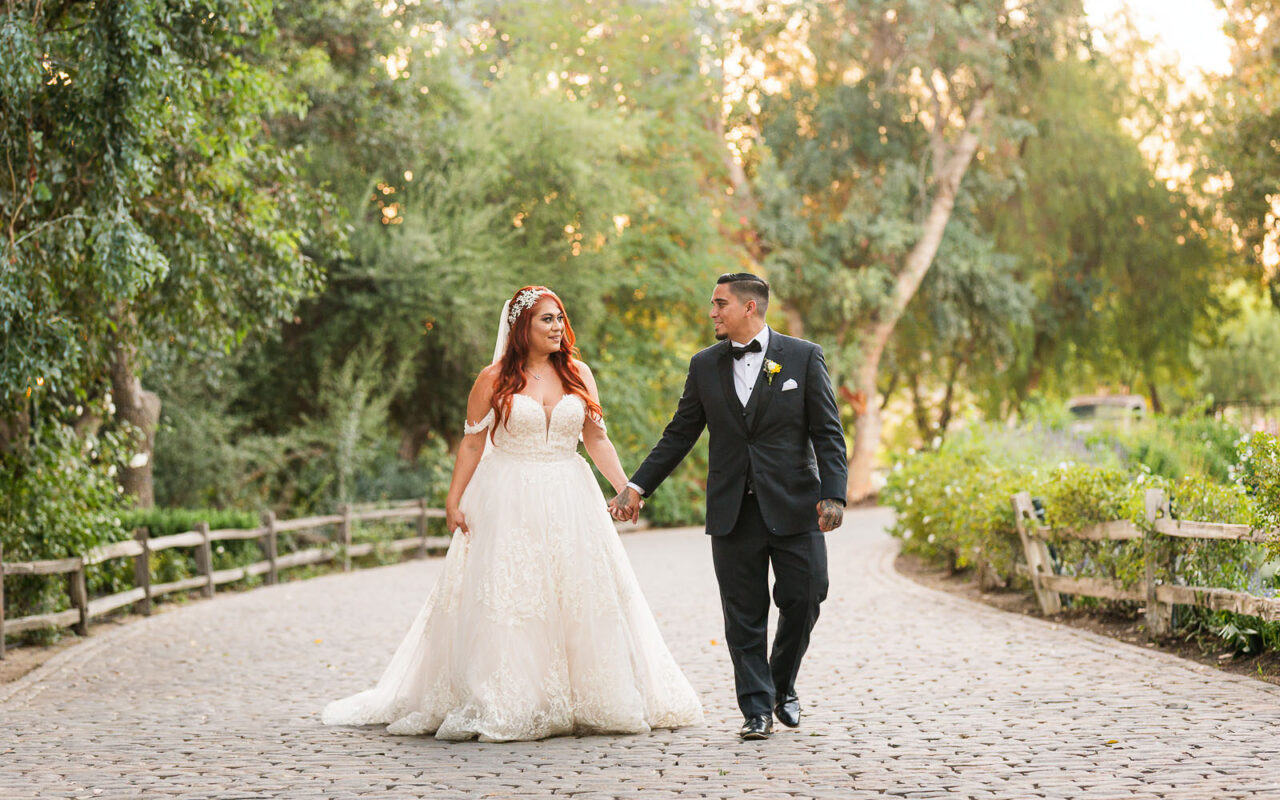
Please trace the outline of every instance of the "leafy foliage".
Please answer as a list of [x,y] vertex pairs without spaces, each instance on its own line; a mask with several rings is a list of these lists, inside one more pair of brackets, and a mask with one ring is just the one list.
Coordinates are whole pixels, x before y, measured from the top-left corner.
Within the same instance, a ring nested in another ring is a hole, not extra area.
[[[1095,511],[1130,513],[1125,486],[1191,479],[1177,495],[1217,515],[1244,514],[1276,493],[1265,445],[1237,464],[1234,431],[1196,415],[1082,439],[1055,425],[956,427],[962,417],[1034,419],[1038,404],[1096,383],[1138,386],[1159,406],[1203,407],[1198,392],[1222,401],[1271,401],[1273,320],[1231,293],[1256,294],[1274,223],[1265,208],[1274,176],[1274,25],[1274,0],[1228,0],[1238,70],[1218,84],[1190,143],[1200,178],[1224,178],[1222,194],[1162,180],[1135,140],[1172,110],[1170,74],[1145,70],[1145,49],[1095,47],[1077,2],[923,1],[770,4],[751,13],[699,1],[358,3],[341,0],[128,0],[108,4],[13,2],[0,19],[0,493],[5,499],[0,541],[11,558],[53,556],[128,535],[115,482],[134,460],[137,435],[110,401],[108,368],[121,353],[137,354],[135,374],[164,401],[153,457],[158,499],[172,506],[294,515],[330,511],[341,502],[437,495],[446,483],[470,384],[489,357],[500,302],[522,283],[547,283],[565,299],[626,468],[634,467],[670,417],[690,354],[709,343],[703,308],[717,273],[764,271],[777,291],[770,324],[823,342],[837,383],[852,388],[869,327],[896,318],[878,378],[883,396],[907,399],[916,439],[932,451],[904,460],[885,493],[900,509],[910,545],[960,566],[982,560],[1009,575],[1015,555],[1007,495],[1033,487],[1068,525]],[[948,164],[979,105],[986,116],[931,265],[909,304],[896,309],[904,262],[923,237]],[[646,510],[659,525],[700,521],[707,450],[701,443]],[[1123,574],[1132,555],[1062,547],[1064,565]],[[9,582],[8,602],[39,609],[60,603],[61,591]],[[256,557],[253,543],[228,543],[219,564]],[[97,591],[127,577],[119,564],[93,575]],[[192,566],[172,553],[156,567],[176,579]]]
[[1273,436],[1262,433],[1255,433],[1240,443],[1240,464],[1235,471],[1237,484],[1245,489],[1256,505],[1255,517],[1248,521],[1257,527],[1278,532],[1271,544],[1280,556],[1280,440]]
[[[124,506],[115,477],[122,455],[120,436],[110,432],[80,436],[73,427],[53,414],[38,413],[23,459],[5,458],[0,463],[0,554],[5,562],[19,562],[77,556],[98,545],[119,540],[126,535],[122,519]],[[5,579],[5,614],[11,618],[60,610],[68,602],[64,579],[45,576],[11,576]]]
[[1212,398],[1214,408],[1221,409],[1237,406],[1273,408],[1280,404],[1280,359],[1275,358],[1280,349],[1280,309],[1263,302],[1245,303],[1238,317],[1226,321],[1218,328],[1221,340],[1216,346],[1198,349],[1195,360],[1198,376],[1197,385],[1202,395]]
[[[1115,454],[1128,452],[1096,435],[1067,449],[1055,431],[1033,428],[1007,433],[997,430],[971,430],[950,439],[938,450],[910,454],[896,464],[882,497],[897,511],[893,533],[903,539],[903,550],[960,568],[982,565],[1014,582],[1023,556],[1010,501],[1015,492],[1028,491],[1043,508],[1055,570],[1066,575],[1115,578],[1130,586],[1140,583],[1147,569],[1142,542],[1089,542],[1054,536],[1053,531],[1072,530],[1116,519],[1128,519],[1145,530],[1144,496],[1147,489],[1160,487],[1168,493],[1172,514],[1179,519],[1245,524],[1264,530],[1273,527],[1280,504],[1280,446],[1274,436],[1259,434],[1239,440],[1229,482],[1217,481],[1208,471],[1172,479],[1156,475],[1141,462],[1118,462]],[[1263,547],[1249,542],[1163,539],[1155,555],[1180,582],[1270,595],[1276,588],[1264,565],[1280,553],[1275,539]],[[1253,629],[1258,636],[1275,638],[1276,626],[1236,616],[1187,608],[1180,619],[1183,627],[1221,629],[1228,624]],[[1188,453],[1206,444],[1195,435],[1198,426],[1183,424],[1173,430],[1194,437],[1181,448]],[[1022,440],[1026,449],[1010,458],[1004,447],[1006,436]],[[1073,449],[1082,461],[1052,461]]]
[[302,249],[327,242],[316,195],[296,179],[296,154],[282,151],[270,140],[250,135],[260,115],[299,108],[265,67],[253,63],[253,52],[270,47],[274,33],[263,4],[208,2],[172,5],[154,0],[106,4],[21,4],[3,20],[5,47],[19,57],[1,72],[0,150],[9,166],[0,185],[0,206],[9,210],[1,253],[5,267],[0,295],[7,326],[0,363],[0,389],[12,403],[34,389],[57,398],[81,390],[101,371],[105,353],[118,341],[166,341],[184,348],[223,351],[241,342],[249,331],[287,315],[298,298],[316,287],[316,272]]
[[1193,129],[1199,145],[1193,152],[1200,156],[1198,177],[1222,188],[1219,197],[1210,197],[1217,201],[1233,235],[1243,242],[1242,253],[1257,277],[1269,282],[1273,304],[1280,308],[1280,274],[1275,271],[1276,258],[1280,256],[1280,217],[1277,213],[1275,187],[1280,168],[1280,149],[1274,133],[1280,128],[1280,78],[1274,66],[1280,53],[1280,4],[1273,0],[1216,0],[1227,14],[1226,32],[1233,40],[1231,73],[1215,83],[1208,102],[1194,102],[1193,113],[1207,111],[1208,123]]

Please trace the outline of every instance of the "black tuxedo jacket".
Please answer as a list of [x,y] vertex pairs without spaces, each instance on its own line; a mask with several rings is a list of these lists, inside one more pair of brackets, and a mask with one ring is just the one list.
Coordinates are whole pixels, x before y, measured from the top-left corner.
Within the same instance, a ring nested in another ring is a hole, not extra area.
[[677,409],[661,438],[631,479],[650,495],[688,453],[706,427],[710,434],[707,485],[707,534],[719,536],[732,532],[750,475],[762,515],[771,532],[782,536],[818,530],[816,506],[820,499],[831,498],[844,502],[847,482],[846,445],[835,398],[821,348],[814,343],[771,331],[765,358],[782,366],[770,381],[763,366],[746,409],[742,407],[734,387],[730,341],[722,341],[694,355]]

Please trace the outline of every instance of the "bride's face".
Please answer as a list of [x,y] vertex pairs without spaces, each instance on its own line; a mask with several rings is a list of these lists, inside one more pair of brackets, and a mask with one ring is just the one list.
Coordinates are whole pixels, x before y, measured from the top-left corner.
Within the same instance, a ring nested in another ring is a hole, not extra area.
[[564,335],[565,316],[555,301],[547,296],[538,301],[530,311],[531,316],[529,334],[530,355],[544,357],[559,350]]

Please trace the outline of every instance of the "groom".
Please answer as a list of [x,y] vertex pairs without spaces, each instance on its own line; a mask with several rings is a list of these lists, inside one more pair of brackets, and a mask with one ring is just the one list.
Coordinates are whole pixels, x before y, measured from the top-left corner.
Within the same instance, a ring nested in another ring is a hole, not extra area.
[[[772,712],[784,726],[798,727],[801,709],[794,685],[828,583],[825,533],[841,525],[846,487],[846,446],[834,394],[819,345],[776,333],[764,324],[770,287],[764,279],[744,272],[721,275],[713,292],[710,314],[719,343],[694,354],[677,408],[662,437],[624,489],[609,503],[616,519],[635,519],[643,496],[649,496],[684,458],[706,427],[710,433],[706,516],[740,709],[746,718],[739,735],[745,740],[767,739],[772,732]],[[771,655],[767,643],[770,563],[775,575],[773,598],[780,612]]]

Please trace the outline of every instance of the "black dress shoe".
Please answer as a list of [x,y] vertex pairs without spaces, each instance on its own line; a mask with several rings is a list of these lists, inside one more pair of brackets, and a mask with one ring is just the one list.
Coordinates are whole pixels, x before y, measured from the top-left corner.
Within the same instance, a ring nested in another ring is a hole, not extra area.
[[747,717],[740,731],[740,739],[745,740],[762,740],[770,737],[772,730],[772,718],[767,714],[759,714]]
[[774,712],[779,722],[788,727],[795,728],[800,724],[801,708],[796,694],[788,694],[783,696],[774,708]]

